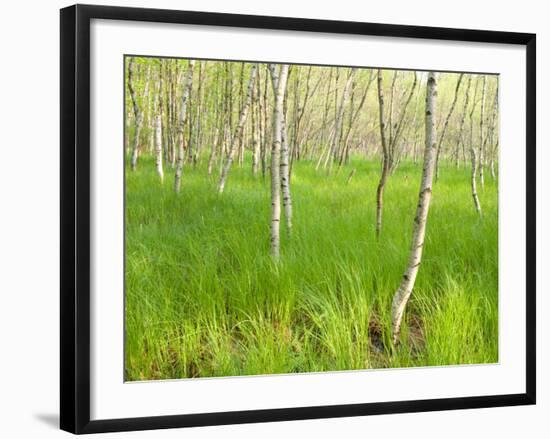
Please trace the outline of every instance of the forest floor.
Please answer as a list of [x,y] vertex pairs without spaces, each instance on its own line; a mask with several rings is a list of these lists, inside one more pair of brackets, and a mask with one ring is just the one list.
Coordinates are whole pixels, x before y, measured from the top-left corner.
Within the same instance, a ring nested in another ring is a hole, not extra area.
[[[276,265],[270,255],[270,176],[253,178],[248,162],[241,168],[235,162],[222,195],[216,192],[217,172],[208,178],[205,165],[185,166],[180,195],[173,193],[173,170],[166,170],[164,186],[160,184],[152,160],[141,157],[137,172],[126,171],[126,301],[125,380],[142,380],[347,370],[357,369],[491,363],[498,362],[498,207],[497,182],[486,176],[485,189],[478,188],[484,216],[480,218],[474,209],[469,184],[469,169],[443,163],[440,180],[434,184],[422,264],[405,317],[399,347],[392,353],[390,347],[391,302],[406,267],[421,175],[421,164],[403,163],[389,179],[385,190],[382,237],[375,238],[375,198],[380,166],[378,161],[356,160],[331,176],[315,169],[315,163],[295,163],[291,183],[294,213],[292,236],[288,237],[283,216],[281,220],[281,261]],[[349,185],[346,181],[353,167],[357,170]]]

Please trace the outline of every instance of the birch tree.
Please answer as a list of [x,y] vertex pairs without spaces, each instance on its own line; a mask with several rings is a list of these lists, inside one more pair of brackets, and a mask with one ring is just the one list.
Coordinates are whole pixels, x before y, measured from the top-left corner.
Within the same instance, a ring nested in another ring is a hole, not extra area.
[[160,60],[160,65],[158,79],[158,84],[153,101],[153,112],[149,117],[152,123],[151,135],[153,148],[155,152],[155,167],[161,183],[163,183],[164,179],[162,138],[162,64],[162,60]]
[[261,120],[260,115],[258,109],[259,105],[259,101],[260,77],[258,72],[258,77],[254,86],[253,91],[253,96],[252,101],[253,107],[251,112],[252,138],[252,173],[255,178],[258,174],[260,159],[260,153],[261,147],[260,142]]
[[[414,74],[414,79],[401,110],[401,112],[396,123],[393,123],[393,98],[396,74],[393,77],[391,91],[391,95],[390,126],[388,131],[385,117],[385,109],[382,72],[379,68],[377,81],[378,89],[379,117],[379,122],[382,153],[382,167],[381,176],[377,187],[376,236],[380,236],[382,225],[383,195],[385,186],[391,167],[394,162],[393,152],[395,151],[395,147],[399,140],[403,129],[405,116],[407,108],[412,98],[417,82],[416,71]],[[389,139],[386,137],[389,130]]]
[[281,187],[283,199],[283,208],[284,206],[286,225],[288,234],[290,234],[292,230],[292,200],[290,184],[289,159],[289,150],[287,126],[286,118],[285,118],[283,113],[282,128],[282,133],[281,156],[280,169]]
[[273,257],[277,260],[280,258],[280,217],[281,213],[280,198],[281,192],[280,169],[280,157],[283,132],[283,104],[288,74],[288,65],[282,64],[279,69],[276,64],[270,64],[269,67],[271,75],[274,94],[274,104],[272,122],[272,133],[273,137],[272,142],[271,161],[271,252]]
[[496,179],[495,166],[495,159],[497,154],[498,148],[498,132],[496,135],[496,125],[498,116],[498,84],[497,84],[494,97],[493,106],[493,110],[489,127],[489,133],[487,137],[488,139],[490,150],[490,171],[492,179]]
[[382,223],[383,193],[389,172],[389,154],[386,136],[385,104],[384,102],[383,85],[382,73],[380,69],[378,69],[377,82],[379,109],[379,120],[382,154],[382,168],[381,175],[377,189],[376,234],[378,237],[381,231]]
[[334,129],[334,133],[332,141],[329,161],[329,165],[328,172],[331,172],[334,161],[337,159],[337,155],[340,148],[340,142],[342,133],[343,123],[344,110],[348,100],[349,100],[350,90],[357,68],[352,68],[349,74],[345,84],[340,103],[338,109],[335,121]]
[[229,150],[224,167],[223,167],[218,186],[218,192],[223,194],[229,171],[234,160],[235,154],[242,141],[243,131],[252,99],[256,72],[257,68],[257,64],[252,64],[250,74],[246,99],[242,104],[242,106],[238,124],[232,137]]
[[481,217],[482,214],[482,210],[478,196],[477,191],[476,179],[477,169],[478,162],[474,142],[474,126],[473,122],[476,103],[477,89],[477,83],[476,85],[472,107],[469,115],[470,123],[470,137],[469,141],[470,145],[471,167],[471,180],[470,178],[472,196],[474,204],[476,210]]
[[364,88],[364,91],[358,107],[353,111],[353,104],[350,111],[348,128],[346,133],[344,136],[344,146],[339,162],[339,167],[341,167],[349,155],[350,143],[350,136],[357,120],[366,101],[366,98],[370,89],[371,85],[374,80],[373,75],[373,70],[370,70],[368,79],[367,84]]
[[143,114],[140,109],[135,88],[134,80],[135,72],[135,62],[134,57],[131,57],[129,61],[128,80],[128,86],[133,106],[135,125],[134,136],[131,151],[131,156],[130,163],[132,172],[136,169],[139,151],[139,141],[143,118]]
[[464,101],[463,108],[459,124],[458,139],[456,150],[456,166],[458,169],[459,163],[460,146],[462,146],[463,158],[465,160],[464,146],[466,142],[464,138],[464,129],[468,108],[469,99],[469,95],[471,87],[471,80],[472,76],[468,74],[468,80],[465,95]]
[[412,293],[422,258],[429,209],[432,192],[432,183],[437,150],[437,141],[435,121],[436,115],[437,82],[435,73],[429,72],[427,81],[425,115],[425,143],[424,160],[417,209],[413,224],[413,234],[408,263],[400,285],[394,296],[392,304],[392,344],[397,345],[403,315],[408,301]]
[[482,75],[482,91],[480,107],[480,130],[479,137],[480,135],[479,146],[479,175],[480,185],[483,190],[484,186],[484,148],[485,144],[484,137],[484,127],[485,107],[486,85],[486,75]]
[[451,117],[453,113],[458,99],[458,95],[462,79],[463,79],[463,74],[460,74],[457,80],[455,90],[454,97],[444,123],[437,146],[436,171],[436,182],[439,178],[439,168],[440,158],[444,137]]
[[164,180],[163,161],[162,132],[162,115],[161,111],[162,105],[161,97],[162,87],[162,79],[163,78],[159,77],[159,82],[158,89],[156,94],[154,103],[154,107],[156,114],[154,118],[154,137],[155,159],[155,164],[157,173],[162,184]]
[[[327,84],[327,89],[325,93],[324,109],[321,127],[320,131],[321,135],[319,143],[323,146],[325,138],[327,121],[329,110],[330,103],[331,85],[333,74],[333,70],[331,67]],[[324,156],[323,151],[320,155],[315,169],[318,170],[322,162],[323,156]],[[329,153],[327,150],[327,154]]]
[[185,146],[185,135],[184,130],[187,119],[188,102],[192,86],[193,76],[193,72],[195,61],[190,59],[187,71],[183,93],[182,93],[179,124],[179,137],[176,162],[175,179],[175,189],[176,193],[180,193],[181,182],[181,178],[183,171],[183,166]]
[[[389,127],[390,129],[389,155],[390,163],[390,170],[393,172],[399,161],[399,153],[398,146],[401,139],[405,123],[407,109],[413,97],[417,84],[417,73],[413,71],[413,81],[408,91],[404,90],[403,95],[401,109],[396,122],[392,122]],[[392,110],[389,115],[393,118],[393,90],[394,86],[392,83]]]

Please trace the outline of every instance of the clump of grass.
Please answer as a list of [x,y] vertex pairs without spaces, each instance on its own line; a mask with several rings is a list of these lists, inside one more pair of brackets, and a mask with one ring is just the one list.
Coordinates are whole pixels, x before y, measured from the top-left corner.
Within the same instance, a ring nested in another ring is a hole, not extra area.
[[[172,185],[173,173],[168,169],[164,186],[159,183],[151,160],[143,156],[136,172],[126,172],[126,294],[125,375],[127,380],[225,376],[498,362],[498,246],[497,183],[489,179],[480,196],[485,215],[480,219],[474,210],[468,183],[469,170],[443,164],[439,182],[435,184],[429,217],[423,262],[403,326],[399,348],[390,353],[391,301],[406,265],[421,171],[419,164],[403,163],[389,180],[385,194],[384,221],[381,239],[374,238],[375,189],[379,178],[379,163],[354,160],[339,173],[329,176],[315,170],[315,163],[295,162],[292,179],[294,214],[293,236],[287,236],[282,222],[281,262],[275,265],[269,254],[270,180],[252,177],[249,166],[232,168],[224,195],[217,195],[215,178],[207,176],[205,163],[185,169],[180,195],[175,195]],[[345,180],[353,168],[358,169],[350,183]]]

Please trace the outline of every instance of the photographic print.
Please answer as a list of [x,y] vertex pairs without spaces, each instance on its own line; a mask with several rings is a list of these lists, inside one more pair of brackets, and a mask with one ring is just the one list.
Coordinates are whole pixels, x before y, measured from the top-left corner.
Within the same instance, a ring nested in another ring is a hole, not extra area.
[[133,381],[498,363],[498,252],[499,76],[487,73],[439,72],[341,66],[328,66],[132,56],[124,56],[125,106],[124,110],[125,202],[125,381]]
[[60,427],[75,434],[530,405],[536,402],[536,34],[316,19],[73,4],[60,12]]

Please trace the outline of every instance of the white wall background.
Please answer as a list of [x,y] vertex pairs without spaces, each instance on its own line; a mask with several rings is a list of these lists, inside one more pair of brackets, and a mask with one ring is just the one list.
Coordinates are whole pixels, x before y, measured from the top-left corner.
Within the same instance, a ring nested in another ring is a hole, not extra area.
[[[58,414],[58,303],[59,269],[58,197],[59,176],[58,152],[59,128],[58,108],[59,100],[59,28],[58,9],[71,3],[57,0],[43,1],[30,0],[3,4],[0,18],[0,298],[0,436],[11,438],[26,437],[60,437],[66,434],[57,430]],[[542,103],[550,100],[550,89],[543,78],[548,76],[546,56],[550,39],[545,3],[533,0],[517,2],[466,0],[445,4],[440,0],[389,0],[377,3],[340,0],[336,2],[283,0],[261,3],[257,0],[168,0],[146,1],[102,0],[100,4],[212,11],[452,27],[476,28],[537,33],[538,39],[538,224],[538,270],[540,275],[550,266],[550,255],[542,250],[550,245],[550,233],[543,225],[550,220],[550,209],[547,203],[550,177],[542,174],[550,165],[550,153],[543,148],[547,135],[543,121],[549,117]],[[292,422],[104,435],[110,437],[170,438],[185,435],[190,438],[269,438],[310,436],[325,437],[401,437],[414,438],[545,437],[550,436],[550,380],[545,379],[550,350],[545,344],[550,338],[550,325],[543,318],[550,310],[542,295],[550,287],[548,278],[538,277],[538,384],[538,406]]]

